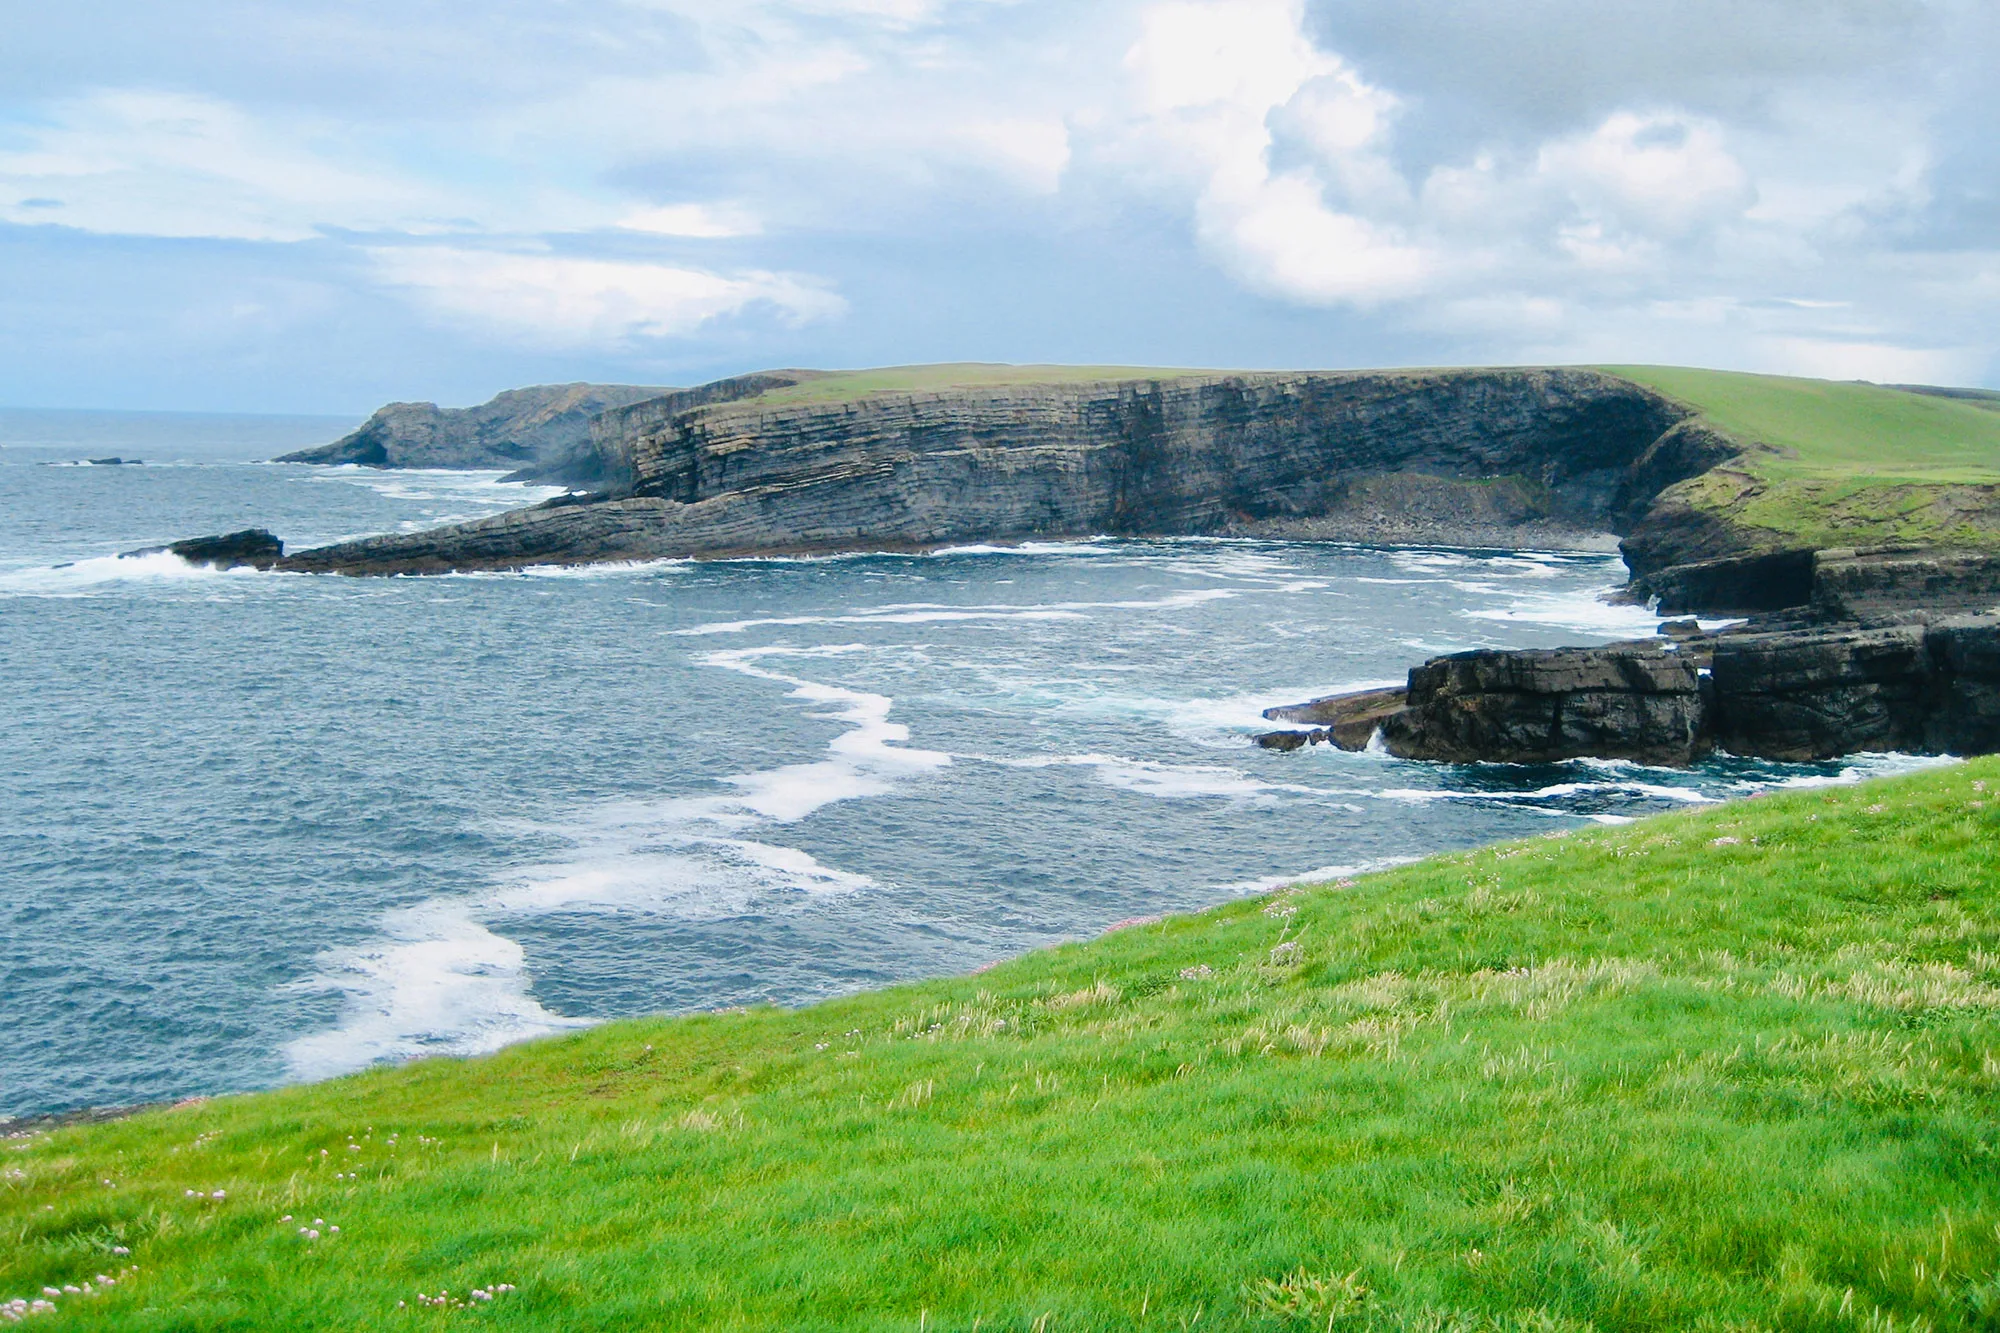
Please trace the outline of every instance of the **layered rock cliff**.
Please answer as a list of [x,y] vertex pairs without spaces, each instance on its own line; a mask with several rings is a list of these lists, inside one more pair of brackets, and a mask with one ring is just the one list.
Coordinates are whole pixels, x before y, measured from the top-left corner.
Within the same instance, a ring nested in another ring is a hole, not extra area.
[[1226,534],[1515,546],[1625,528],[1660,489],[1712,465],[1716,440],[1674,428],[1691,415],[1686,407],[1620,377],[1581,369],[1416,372],[1207,374],[1087,383],[979,385],[932,392],[882,392],[844,401],[645,402],[603,416],[591,444],[605,492],[428,533],[382,536],[286,556],[286,569],[390,573],[663,557],[903,547],[1093,534],[1154,535]]
[[386,468],[522,469],[557,468],[589,448],[592,418],[603,412],[673,392],[658,387],[574,384],[535,386],[503,392],[485,404],[461,409],[443,409],[432,403],[392,403],[378,410],[359,429],[332,443],[285,455],[274,461],[329,464],[351,463]]

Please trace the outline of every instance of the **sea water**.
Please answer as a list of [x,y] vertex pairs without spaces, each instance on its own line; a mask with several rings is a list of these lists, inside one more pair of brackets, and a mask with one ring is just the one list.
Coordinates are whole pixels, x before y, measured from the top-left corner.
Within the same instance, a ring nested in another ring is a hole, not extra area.
[[[444,577],[375,579],[194,570],[167,554],[120,559],[119,552],[180,537],[266,524],[295,546],[494,513],[549,494],[477,473],[390,472],[257,461],[341,433],[344,421],[0,412],[0,1115],[162,1100],[320,1077],[421,1054],[469,1052],[622,1015],[811,1000],[904,979],[952,973],[1141,917],[1478,843],[1911,766],[1896,755],[1801,767],[1718,759],[1687,772],[1587,761],[1541,767],[1428,765],[1322,746],[1279,755],[1252,746],[1265,706],[1400,680],[1413,661],[1458,648],[1598,643],[1650,631],[1654,619],[1602,599],[1623,571],[1608,552],[1489,552],[1206,540],[1065,542],[820,559],[677,562]],[[78,465],[114,453],[143,465]]]

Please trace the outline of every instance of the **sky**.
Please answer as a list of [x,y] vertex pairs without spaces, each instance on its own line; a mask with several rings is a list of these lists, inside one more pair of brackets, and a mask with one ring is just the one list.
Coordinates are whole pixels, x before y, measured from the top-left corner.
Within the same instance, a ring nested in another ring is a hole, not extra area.
[[2000,15],[1989,0],[437,0],[0,0],[0,405],[362,413],[389,399],[465,404],[519,384],[576,380],[680,385],[762,367],[996,361],[1261,368],[1662,361],[1815,376],[2000,386]]

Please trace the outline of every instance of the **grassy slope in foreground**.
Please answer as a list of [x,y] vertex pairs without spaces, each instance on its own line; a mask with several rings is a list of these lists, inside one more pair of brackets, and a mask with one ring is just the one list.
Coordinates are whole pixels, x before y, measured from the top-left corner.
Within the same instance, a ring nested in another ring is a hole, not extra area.
[[1741,440],[1771,446],[1777,453],[1759,453],[1686,484],[1697,506],[1726,514],[1734,524],[1762,533],[1759,545],[1864,545],[1903,542],[2000,546],[2000,414],[1975,402],[1859,384],[1683,368],[1618,366],[1602,368],[1694,406],[1716,428]]
[[[522,1329],[749,1328],[991,1329],[1330,1327],[1386,1329],[1946,1329],[2000,1328],[2000,871],[2000,759],[1854,788],[1819,789],[1439,858],[1344,884],[1287,891],[1025,957],[981,975],[905,986],[806,1008],[626,1022],[469,1061],[438,1060],[33,1138],[3,1154],[0,1299],[139,1265],[106,1295],[62,1295],[49,1324],[158,1329],[410,1328],[451,1320]],[[506,1282],[518,1288],[462,1312],[419,1309],[415,1295]]]

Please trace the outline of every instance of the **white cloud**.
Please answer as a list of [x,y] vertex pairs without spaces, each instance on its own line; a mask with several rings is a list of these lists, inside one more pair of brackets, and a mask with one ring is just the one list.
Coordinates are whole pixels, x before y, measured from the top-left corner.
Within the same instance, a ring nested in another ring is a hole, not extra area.
[[550,346],[617,344],[637,339],[686,336],[717,319],[766,307],[782,322],[795,325],[840,315],[846,304],[837,294],[800,275],[760,271],[724,274],[675,265],[432,246],[370,248],[367,252],[377,281],[410,294],[424,308],[448,321],[517,341]]
[[0,153],[0,217],[22,223],[57,223],[99,233],[279,241],[310,238],[327,228],[436,228],[449,196],[425,183],[367,163],[364,155],[329,132],[316,135],[318,144],[292,139],[242,110],[214,99],[183,94],[116,90],[64,101],[51,109],[48,121],[20,130],[22,146]]
[[1719,125],[1669,112],[1645,114],[1619,110],[1588,133],[1546,144],[1539,153],[1535,171],[1568,191],[1586,217],[1600,225],[1608,221],[1640,234],[1681,234],[1699,225],[1742,214],[1756,199],[1748,174],[1727,148]]
[[[1368,303],[1419,291],[1437,264],[1391,221],[1333,207],[1326,198],[1329,183],[1361,196],[1400,195],[1399,180],[1381,155],[1396,98],[1369,85],[1335,56],[1318,50],[1304,32],[1298,0],[1196,3],[1178,1],[1149,9],[1124,63],[1136,82],[1140,139],[1200,181],[1194,209],[1197,236],[1227,269],[1257,290],[1307,303]],[[1314,154],[1310,165],[1274,170],[1272,120],[1282,110]]]
[[[1959,0],[1675,0],[1607,7],[1580,0],[1480,6],[1444,0],[652,0],[496,1],[468,24],[463,1],[305,0],[248,12],[233,47],[195,0],[156,0],[118,65],[55,7],[23,17],[23,50],[46,54],[66,41],[89,78],[35,74],[44,101],[0,118],[0,221],[127,235],[304,241],[327,271],[387,284],[427,317],[612,348],[760,303],[780,319],[828,320],[833,283],[789,274],[839,274],[858,311],[824,342],[772,341],[772,355],[961,354],[1003,322],[994,274],[1020,264],[1020,354],[1044,357],[1088,327],[1114,360],[1172,341],[1178,358],[1382,355],[1516,360],[1577,354],[1842,368],[1896,347],[1949,368],[1936,347],[1996,349],[1993,175],[1987,69],[2000,39],[1992,8]],[[1223,303],[1207,340],[1160,321],[1196,291]],[[918,319],[886,292],[935,289],[941,298]],[[401,242],[418,236],[458,239],[444,250]]]
[[682,203],[638,210],[620,219],[616,225],[623,229],[660,235],[696,239],[717,239],[756,235],[762,230],[761,222],[747,210],[737,206],[696,203]]

